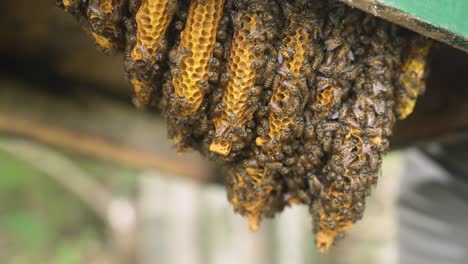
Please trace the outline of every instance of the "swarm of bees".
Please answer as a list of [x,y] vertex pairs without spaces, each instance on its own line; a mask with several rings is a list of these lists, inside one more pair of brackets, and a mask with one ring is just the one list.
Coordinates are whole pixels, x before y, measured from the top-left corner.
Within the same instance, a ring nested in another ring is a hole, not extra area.
[[135,103],[139,108],[160,110],[166,116],[170,136],[180,151],[194,149],[225,167],[228,198],[236,212],[246,216],[251,230],[258,230],[261,217],[272,217],[286,206],[303,203],[309,207],[313,220],[318,250],[325,251],[363,215],[366,197],[378,179],[382,155],[387,149],[395,120],[407,117],[413,110],[416,99],[425,89],[426,64],[431,42],[391,24],[335,1],[322,0],[56,0],[57,4],[80,21],[105,53],[123,52],[128,79],[134,87]]

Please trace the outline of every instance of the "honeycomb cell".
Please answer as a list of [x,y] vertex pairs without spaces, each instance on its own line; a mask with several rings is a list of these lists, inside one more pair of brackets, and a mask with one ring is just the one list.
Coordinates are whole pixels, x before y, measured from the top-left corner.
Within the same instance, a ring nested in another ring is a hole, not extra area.
[[199,109],[209,85],[208,80],[211,69],[209,61],[212,57],[216,41],[216,36],[222,15],[223,7],[223,0],[194,0],[191,3],[185,27],[181,34],[181,40],[176,52],[176,63],[171,67],[172,77],[172,82],[174,89],[177,107],[180,109],[180,116],[189,116],[195,113]]
[[325,106],[329,105],[332,101],[333,97],[333,88],[335,87],[328,87],[323,90],[318,92],[316,96],[316,103],[317,101],[320,105]]

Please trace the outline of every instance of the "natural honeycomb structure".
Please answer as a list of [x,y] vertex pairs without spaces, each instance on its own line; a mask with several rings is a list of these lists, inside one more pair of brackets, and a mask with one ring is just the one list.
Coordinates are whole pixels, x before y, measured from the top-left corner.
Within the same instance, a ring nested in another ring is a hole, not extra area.
[[262,217],[272,217],[288,206],[303,204],[308,206],[312,218],[318,250],[325,251],[363,215],[367,196],[377,182],[383,155],[389,147],[389,140],[395,120],[406,118],[413,110],[417,97],[425,90],[430,41],[334,0],[128,0],[97,0],[81,1],[63,0],[56,3],[76,17],[91,32],[98,44],[106,50],[125,50],[125,71],[135,89],[137,106],[159,109],[167,119],[169,134],[180,151],[194,149],[221,165],[226,171],[225,179],[228,198],[236,212],[246,216],[251,230],[258,230]]
[[[322,106],[325,107],[329,106],[333,101],[333,92],[337,87],[331,84],[320,84],[318,83],[319,88],[317,92],[316,97],[315,99],[317,104]],[[323,81],[326,82],[328,81]]]
[[135,16],[136,30],[136,41],[129,55],[130,63],[129,72],[131,83],[135,85],[135,92],[137,104],[142,107],[148,107],[152,102],[155,86],[159,88],[159,84],[153,86],[150,82],[158,82],[157,78],[160,74],[160,64],[166,56],[167,50],[167,38],[166,33],[170,23],[177,8],[177,4],[176,0],[144,0]]
[[[311,72],[308,55],[307,47],[311,45],[311,34],[301,22],[305,20],[302,16],[295,14],[290,14],[288,18],[288,27],[291,34],[284,37],[278,54],[281,56],[282,60],[277,71],[276,88],[273,92],[269,105],[270,106],[268,134],[268,139],[257,138],[257,145],[263,145],[275,141],[282,142],[289,138],[294,134],[301,134],[302,132],[298,131],[297,124],[302,122],[301,117],[304,105],[304,98],[307,98],[308,91],[305,72]],[[276,151],[282,145],[278,143],[272,151]]]
[[[243,214],[245,214],[248,220],[250,230],[255,231],[259,230],[260,219],[262,214],[262,210],[269,197],[271,192],[274,188],[274,184],[265,184],[265,182],[267,175],[263,170],[255,167],[247,167],[239,166],[237,171],[235,171],[232,178],[233,182],[232,188],[238,190],[245,190],[243,191],[232,193],[232,197],[229,198],[234,207],[238,209]],[[251,179],[247,181],[246,179]]]
[[106,54],[112,54],[123,49],[123,26],[122,22],[124,9],[126,4],[126,0],[90,0],[89,3],[78,0],[55,0],[56,4],[61,7],[67,12],[76,17],[86,31],[92,38],[100,50]]
[[245,137],[245,124],[253,118],[256,106],[252,99],[259,95],[262,89],[257,82],[257,77],[259,70],[262,66],[265,47],[264,43],[267,39],[265,22],[261,15],[266,12],[266,3],[262,3],[245,10],[241,10],[235,18],[234,25],[236,29],[234,33],[226,74],[229,79],[225,88],[221,104],[223,105],[221,113],[213,120],[215,127],[216,137],[210,146],[210,151],[224,156],[228,155],[231,151],[233,144],[240,141],[240,138]]
[[125,0],[89,0],[88,7],[86,11],[89,23],[94,33],[106,38],[111,42],[117,43],[121,41],[123,37],[122,26],[122,22],[124,9]]
[[174,67],[171,70],[173,77],[172,81],[176,98],[176,103],[180,109],[180,116],[186,116],[194,114],[199,108],[203,100],[206,90],[208,90],[208,75],[211,70],[209,62],[212,57],[216,41],[216,36],[223,9],[223,0],[196,0],[191,3],[185,28],[181,34],[181,40],[176,52],[177,56]]
[[430,42],[426,41],[422,37],[415,39],[409,54],[410,54],[404,63],[402,67],[403,74],[401,75],[398,83],[399,85],[397,92],[396,108],[396,112],[399,119],[404,119],[413,112],[417,97],[425,91],[426,59],[430,49]]
[[166,49],[166,38],[165,34],[171,21],[173,15],[177,7],[174,0],[144,0],[137,13],[135,18],[137,27],[136,38],[136,43],[131,52],[131,56],[134,61],[142,61],[150,63],[155,63],[157,59],[157,55],[164,49]]

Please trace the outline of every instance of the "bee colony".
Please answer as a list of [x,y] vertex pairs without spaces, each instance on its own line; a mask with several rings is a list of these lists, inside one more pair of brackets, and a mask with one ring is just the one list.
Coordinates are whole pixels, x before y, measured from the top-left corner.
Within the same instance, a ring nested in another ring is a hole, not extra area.
[[324,251],[358,220],[363,217],[366,197],[377,182],[383,154],[389,149],[389,138],[396,119],[404,119],[413,111],[417,97],[425,90],[426,62],[430,47],[429,41],[373,16],[351,8],[337,1],[314,0],[56,0],[57,5],[77,18],[94,39],[98,47],[106,53],[123,52],[126,73],[134,89],[135,103],[141,109],[158,109],[166,117],[169,134],[179,151],[194,149],[225,168],[228,198],[236,212],[246,216],[251,230],[258,230],[261,217],[272,217],[289,205],[306,204],[312,216],[318,249]]

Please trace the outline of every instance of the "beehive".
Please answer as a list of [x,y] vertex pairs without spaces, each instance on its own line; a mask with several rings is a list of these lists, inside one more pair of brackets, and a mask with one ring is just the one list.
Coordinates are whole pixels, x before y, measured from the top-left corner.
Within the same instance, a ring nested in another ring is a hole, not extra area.
[[[226,185],[229,199],[235,211],[247,217],[250,229],[257,230],[263,217],[272,217],[288,206],[306,203],[312,216],[318,249],[324,251],[334,244],[335,238],[352,227],[354,223],[363,217],[366,197],[377,182],[383,153],[390,147],[388,140],[397,117],[403,119],[412,112],[416,99],[424,90],[426,63],[430,47],[430,42],[413,34],[401,33],[398,27],[336,1],[322,0],[305,1],[249,0],[245,1],[219,0],[154,0],[124,2],[113,0],[87,2],[73,1],[58,1],[59,6],[81,19],[88,20],[97,42],[109,49],[116,43],[109,32],[121,32],[126,35],[125,48],[126,70],[134,87],[138,105],[150,108],[158,106],[168,120],[169,134],[180,151],[195,149],[223,166],[226,172]],[[97,21],[111,21],[116,27],[99,27]],[[88,11],[94,3],[102,3],[97,14]],[[162,96],[158,105],[153,103],[156,90]],[[118,8],[122,8],[123,19],[116,16]]]

